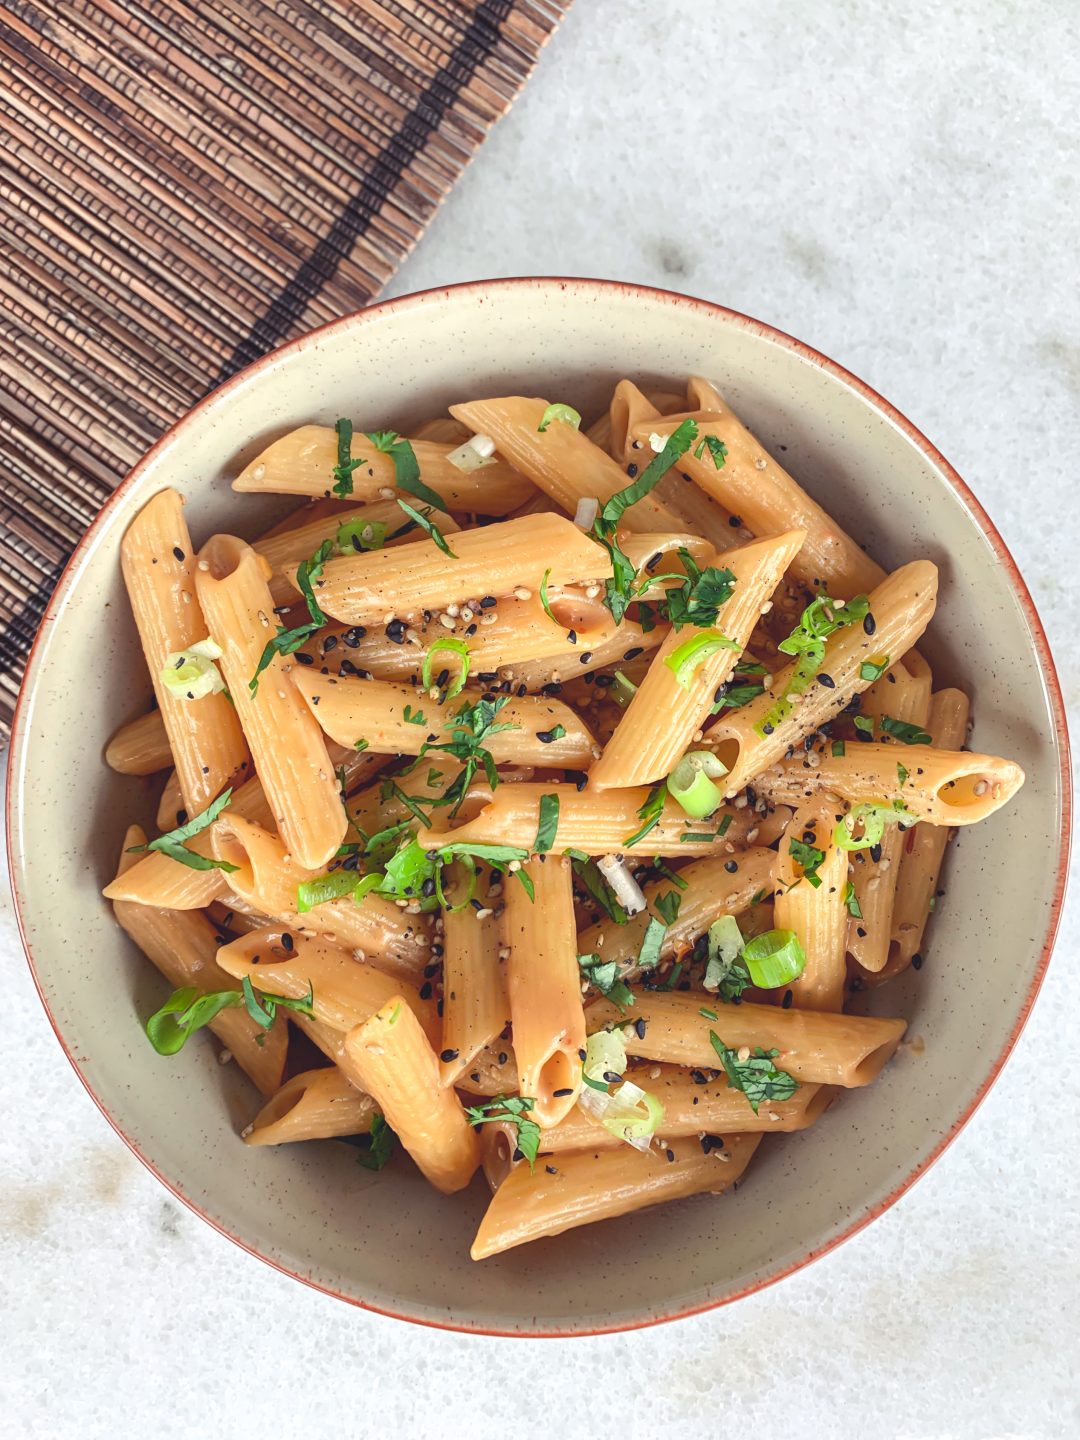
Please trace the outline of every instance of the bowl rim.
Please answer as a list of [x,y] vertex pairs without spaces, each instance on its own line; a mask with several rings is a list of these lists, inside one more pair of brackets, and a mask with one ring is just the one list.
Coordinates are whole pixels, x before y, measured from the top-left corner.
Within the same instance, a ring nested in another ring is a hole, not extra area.
[[[179,1202],[243,1250],[291,1278],[364,1311],[439,1330],[485,1336],[528,1339],[585,1337],[634,1331],[712,1311],[767,1288],[831,1252],[889,1210],[941,1156],[979,1108],[1013,1051],[1043,983],[1058,933],[1070,862],[1073,800],[1068,728],[1063,694],[1043,624],[1016,561],[980,501],[946,458],[901,411],[845,367],[787,332],[734,309],[673,290],[625,281],[567,276],[517,276],[431,287],[373,304],[308,331],[264,355],[208,393],[164,431],[115,488],[70,555],[49,600],[30,649],[13,716],[6,774],[5,831],[15,918],[33,982],[59,1044],[93,1102],[131,1152]],[[678,307],[691,307],[782,346],[848,386],[907,437],[961,498],[1010,579],[1026,619],[1048,695],[1054,730],[1052,741],[1058,763],[1061,804],[1061,839],[1048,918],[1037,965],[1011,1030],[970,1103],[928,1155],[881,1200],[868,1207],[828,1241],[757,1280],[715,1298],[676,1306],[666,1312],[599,1326],[549,1325],[526,1329],[439,1319],[379,1305],[344,1293],[263,1252],[207,1213],[156,1168],[94,1091],[52,1013],[39,980],[24,917],[17,873],[25,861],[15,845],[14,778],[21,767],[27,741],[20,723],[25,700],[33,686],[41,639],[76,581],[85,555],[117,504],[191,419],[284,358],[301,350],[320,337],[363,323],[370,318],[417,307],[437,297],[466,297],[471,293],[530,289],[591,292],[598,296],[616,292]]]

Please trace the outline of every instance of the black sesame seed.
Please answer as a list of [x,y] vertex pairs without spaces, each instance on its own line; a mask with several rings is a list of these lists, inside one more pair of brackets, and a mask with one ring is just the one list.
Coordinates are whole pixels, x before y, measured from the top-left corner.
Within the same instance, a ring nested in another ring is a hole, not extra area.
[[435,894],[436,889],[436,882],[431,876],[423,881],[421,888],[421,893],[426,899]]
[[528,688],[525,683],[520,683],[517,688],[517,696],[520,698],[527,695]]
[[605,1071],[602,1077],[607,1084],[617,1084],[621,1083],[623,1077],[618,1073],[611,1071]]
[[183,563],[186,559],[185,553],[182,548],[178,546],[173,546],[173,554],[177,561]]
[[638,657],[644,652],[644,647],[637,646],[629,648],[624,654],[624,660],[628,661]]
[[556,1167],[549,1164],[545,1165],[545,1169],[546,1173],[553,1175],[557,1175],[558,1171]]
[[816,677],[818,683],[829,689],[835,689],[835,679],[825,672],[820,672]]
[[861,927],[856,927],[856,931],[857,935],[861,938],[865,938],[867,933],[865,928]]
[[553,1092],[553,1096],[556,1098],[562,1098],[573,1094],[574,1092],[572,1087],[568,1088],[564,1088],[558,1089]]
[[675,1155],[672,1149],[668,1148],[666,1151],[666,1155],[669,1163],[674,1163],[675,1159]]
[[570,644],[577,644],[577,634],[575,629],[570,629],[567,634],[567,639]]
[[505,1065],[508,1060],[508,1052],[503,1051],[498,1053],[498,1063],[501,1065]]
[[433,992],[433,983],[429,980],[424,982],[419,991],[420,997],[425,1000],[430,999]]
[[785,992],[780,1008],[787,1009],[791,1008],[793,1001],[793,992],[789,990]]
[[550,682],[541,688],[541,694],[546,697],[551,698],[560,694],[563,686],[558,682]]
[[556,738],[553,730],[537,731],[537,738],[541,743],[546,744],[552,743]]
[[323,640],[321,648],[324,656],[334,650],[338,644],[338,637],[334,635],[330,635]]
[[585,664],[589,662],[592,658],[592,651],[585,651],[579,658],[580,663]]
[[873,635],[876,631],[876,621],[872,613],[868,612],[864,618],[863,623],[864,632],[868,635]]
[[704,1072],[698,1069],[691,1069],[690,1073],[693,1083],[700,1085],[704,1085],[708,1083],[708,1078]]
[[585,772],[574,770],[564,770],[564,776],[568,783],[573,783],[577,791],[582,791],[585,787],[587,783],[587,776]]
[[350,628],[344,632],[341,638],[346,647],[351,648],[356,648],[367,633],[365,626],[357,625]]
[[282,933],[281,941],[283,948],[287,951],[291,952],[294,948],[294,942],[292,936],[288,932]]
[[298,651],[294,653],[296,661],[301,665],[310,666],[314,664],[314,656],[302,651]]
[[639,1017],[634,1023],[635,1032],[639,1039],[644,1039],[646,1031],[646,1023],[645,1019]]
[[602,689],[611,687],[615,682],[614,677],[602,674],[598,674],[593,677],[597,687]]
[[524,1155],[520,1148],[516,1147],[511,1158],[515,1161],[519,1161],[524,1159]]
[[579,1059],[584,1062],[586,1058],[586,1050],[582,1048],[578,1050]]
[[449,1063],[458,1057],[459,1053],[458,1049],[448,1049],[441,1050],[440,1059],[445,1063]]
[[438,963],[431,963],[424,967],[423,973],[425,977],[430,978],[436,975],[440,967]]
[[635,478],[638,473],[638,466],[634,463],[627,464],[627,475],[631,478]]
[[911,963],[913,968],[917,970],[921,970],[923,963],[923,956],[917,952],[912,956]]
[[870,846],[870,859],[875,863],[879,862],[881,860],[882,852],[882,848],[880,844]]
[[729,520],[729,525],[733,528],[741,528],[743,523],[742,518],[733,514]]
[[396,619],[386,625],[385,632],[388,639],[397,644],[404,644],[405,636],[405,626],[403,621]]
[[738,868],[737,862],[734,860],[728,860],[724,866],[726,872],[733,874],[737,872]]
[[177,825],[180,826],[186,823],[188,819],[188,813],[186,809],[182,808],[177,810],[176,817]]
[[489,595],[481,598],[480,604],[482,609],[487,609],[495,607],[497,605],[497,601],[495,597]]
[[466,629],[464,633],[466,637],[471,638],[476,634],[478,627],[476,623],[471,623]]
[[437,1015],[442,1018],[444,1011],[444,1001],[440,998],[437,1003]]

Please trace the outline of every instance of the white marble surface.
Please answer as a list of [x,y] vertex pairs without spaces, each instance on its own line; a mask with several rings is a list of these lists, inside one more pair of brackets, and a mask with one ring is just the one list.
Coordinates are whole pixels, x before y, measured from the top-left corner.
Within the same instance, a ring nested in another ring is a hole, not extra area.
[[[884,1218],[813,1268],[727,1310],[650,1332],[595,1340],[515,1343],[444,1335],[357,1313],[273,1273],[180,1209],[129,1154],[96,1111],[56,1046],[22,964],[5,893],[6,1016],[0,1068],[6,1107],[0,1149],[0,1435],[66,1437],[369,1435],[706,1437],[712,1433],[948,1440],[1077,1436],[1080,1424],[1075,1372],[1080,1271],[1080,1139],[1067,1034],[1080,1010],[1080,913],[1070,906],[1045,991],[1006,1074],[948,1155]],[[615,276],[683,289],[772,320],[850,366],[898,404],[943,449],[988,506],[1037,595],[1073,707],[1080,683],[1076,484],[1080,437],[1080,309],[1075,270],[1080,14],[1071,0],[805,0],[579,0],[525,95],[482,152],[392,289],[503,274],[555,273]]]

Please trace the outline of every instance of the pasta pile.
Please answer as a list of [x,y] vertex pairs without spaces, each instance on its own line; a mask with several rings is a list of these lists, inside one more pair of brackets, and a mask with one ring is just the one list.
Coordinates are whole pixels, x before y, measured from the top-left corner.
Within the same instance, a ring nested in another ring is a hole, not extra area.
[[906,1022],[859,1013],[858,993],[919,965],[948,835],[997,811],[1024,782],[1016,763],[968,750],[968,698],[935,682],[917,646],[936,608],[937,570],[922,559],[885,574],[760,445],[709,382],[693,378],[684,396],[618,384],[607,413],[586,430],[570,405],[520,397],[470,401],[411,436],[308,425],[271,443],[233,482],[237,492],[305,496],[300,511],[254,542],[218,533],[194,548],[176,491],[155,494],[123,538],[122,568],[157,704],[112,737],[106,759],[117,772],[164,776],[154,841],[132,826],[108,897],[122,926],[176,990],[145,1026],[155,1049],[171,1055],[205,1025],[267,1099],[242,1136],[250,1146],[347,1137],[363,1166],[379,1170],[398,1142],[430,1183],[450,1195],[483,1170],[493,1193],[470,1253],[476,1258],[670,1199],[733,1187],[766,1134],[810,1127],[843,1090],[872,1082],[900,1046]]

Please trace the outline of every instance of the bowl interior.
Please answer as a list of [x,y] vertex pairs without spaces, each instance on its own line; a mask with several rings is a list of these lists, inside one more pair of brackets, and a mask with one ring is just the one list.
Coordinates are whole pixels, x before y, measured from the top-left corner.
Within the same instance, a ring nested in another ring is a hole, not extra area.
[[[269,1260],[346,1298],[416,1320],[504,1332],[572,1332],[644,1323],[722,1301],[804,1262],[884,1206],[957,1128],[991,1077],[1032,996],[1059,898],[1064,801],[1055,715],[1032,627],[1010,570],[933,456],[846,376],[781,335],[699,302],[592,281],[477,285],[393,302],[306,338],[232,382],[180,424],[137,470],[93,529],[57,595],[33,657],[14,738],[10,795],[12,871],[39,986],[64,1045],[99,1104],[148,1164],[207,1219]],[[696,371],[712,377],[763,441],[886,567],[925,555],[941,566],[941,606],[924,649],[940,684],[959,684],[973,695],[974,748],[1020,759],[1029,781],[1006,813],[965,831],[951,852],[923,969],[872,995],[870,1009],[904,1015],[923,1046],[902,1053],[869,1090],[849,1092],[808,1134],[769,1138],[737,1193],[644,1212],[474,1265],[467,1251],[487,1197],[481,1180],[462,1196],[444,1200],[403,1161],[373,1177],[336,1143],[249,1149],[236,1138],[258,1103],[235,1066],[220,1068],[212,1040],[201,1036],[171,1061],[155,1056],[139,1027],[168,988],[115,925],[98,891],[113,873],[125,825],[152,822],[157,784],[111,775],[100,757],[109,733],[146,706],[150,690],[119,574],[118,542],[135,513],[155,490],[171,484],[188,496],[188,521],[197,544],[218,529],[254,535],[292,502],[233,496],[227,480],[268,439],[301,422],[352,415],[358,427],[403,429],[462,397],[540,392],[595,414],[620,376],[677,383]]]

